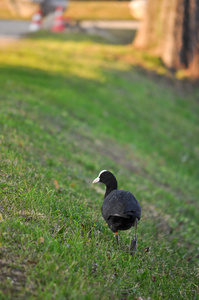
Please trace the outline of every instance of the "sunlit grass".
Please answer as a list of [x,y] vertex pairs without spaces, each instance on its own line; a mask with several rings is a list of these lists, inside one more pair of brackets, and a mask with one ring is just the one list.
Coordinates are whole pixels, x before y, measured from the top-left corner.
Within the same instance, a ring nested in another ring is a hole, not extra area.
[[[65,12],[65,16],[70,18],[74,20],[132,20],[132,17],[130,13],[129,5],[129,1],[120,1],[122,2],[116,1],[70,1],[68,7]],[[7,19],[30,19],[33,13],[38,10],[39,6],[37,3],[32,2],[28,1],[24,1],[23,6],[25,8],[25,11],[22,11],[22,6],[15,5],[15,3],[10,2],[10,6],[6,5],[6,1],[1,1],[0,6],[0,18]],[[11,11],[9,7],[13,8]]]
[[[100,71],[100,67],[103,58],[106,58],[106,53],[109,57],[112,49],[110,47],[99,45],[93,46],[90,42],[84,41],[80,46],[78,42],[69,41],[65,41],[62,47],[62,51],[60,53],[60,41],[55,41],[51,40],[47,45],[45,40],[36,40],[31,42],[33,47],[26,49],[29,44],[27,41],[23,44],[12,44],[9,53],[7,52],[7,48],[1,53],[1,66],[10,64],[10,66],[29,67],[54,74],[58,73],[63,75],[66,72],[84,78],[93,79],[103,81],[104,77]],[[115,69],[126,69],[127,65],[123,62],[115,63]],[[50,50],[47,57],[45,52]],[[108,68],[109,63],[107,59],[106,65]],[[88,56],[82,54],[84,53],[89,53]],[[119,52],[122,47],[118,47]],[[92,59],[92,65],[90,62]],[[111,54],[113,57],[114,53]],[[111,67],[112,60],[110,64]]]
[[[85,40],[80,43],[77,41],[71,41],[66,35],[66,38],[62,45],[62,51],[60,51],[60,40],[52,39],[46,43],[46,40],[42,40],[42,35],[46,34],[41,32],[41,38],[31,41],[32,45],[32,48],[27,48],[30,42],[27,40],[20,44],[13,42],[9,48],[9,54],[6,47],[1,54],[1,65],[8,64],[18,66],[29,67],[38,69],[49,72],[64,74],[65,70],[77,76],[103,81],[104,77],[100,71],[100,67],[113,68],[113,64],[115,70],[127,71],[136,64],[154,70],[159,73],[166,73],[166,68],[161,64],[160,60],[142,52],[137,51],[130,46],[124,47],[120,45],[94,44],[89,40]],[[48,56],[46,56],[46,51],[48,51]],[[88,55],[81,54],[86,52]],[[89,63],[92,59],[92,64]]]

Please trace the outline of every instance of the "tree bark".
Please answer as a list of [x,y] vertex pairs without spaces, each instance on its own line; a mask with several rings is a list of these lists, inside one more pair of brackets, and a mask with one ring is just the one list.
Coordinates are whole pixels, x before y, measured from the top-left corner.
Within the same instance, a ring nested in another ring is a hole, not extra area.
[[135,39],[134,43],[134,47],[152,50],[156,52],[162,59],[166,66],[175,70],[182,68],[188,69],[193,77],[199,78],[199,0],[148,0],[145,16],[141,25],[141,27]]

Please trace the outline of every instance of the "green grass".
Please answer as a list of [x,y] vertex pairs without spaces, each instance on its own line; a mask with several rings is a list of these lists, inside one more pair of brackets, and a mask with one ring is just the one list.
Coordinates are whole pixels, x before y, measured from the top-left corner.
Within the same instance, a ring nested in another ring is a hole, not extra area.
[[[1,199],[0,232],[0,299],[139,299],[199,299],[198,270],[199,191],[198,187],[199,169],[198,123],[199,109],[198,103],[199,89],[192,84],[152,73],[153,68],[161,73],[166,72],[160,62],[136,51],[132,47],[109,44],[101,38],[76,34],[56,35],[41,33],[0,48],[0,156],[0,195]],[[133,258],[127,252],[134,231],[120,232],[120,248],[117,247],[113,234],[106,225],[101,215],[104,187],[92,185],[92,181],[102,169],[108,169],[114,172],[118,180],[120,188],[126,189],[135,194],[142,207],[142,218],[138,225],[138,251]]]

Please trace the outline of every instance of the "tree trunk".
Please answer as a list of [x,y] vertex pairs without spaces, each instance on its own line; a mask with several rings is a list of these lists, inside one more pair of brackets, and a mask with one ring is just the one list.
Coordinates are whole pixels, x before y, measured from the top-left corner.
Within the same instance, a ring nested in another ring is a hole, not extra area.
[[167,67],[176,70],[182,68],[188,69],[193,77],[199,78],[199,0],[148,0],[147,4],[146,13],[138,33],[134,42],[134,46],[138,48],[149,49],[155,51],[160,56]]

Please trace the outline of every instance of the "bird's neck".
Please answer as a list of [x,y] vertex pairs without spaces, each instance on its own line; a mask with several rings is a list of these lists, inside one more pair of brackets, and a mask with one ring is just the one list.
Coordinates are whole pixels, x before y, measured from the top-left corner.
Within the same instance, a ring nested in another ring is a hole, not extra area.
[[112,192],[112,191],[117,189],[117,181],[115,181],[117,180],[113,181],[109,184],[110,183],[106,184],[106,191],[104,197],[104,199],[107,195],[108,197],[108,194]]

